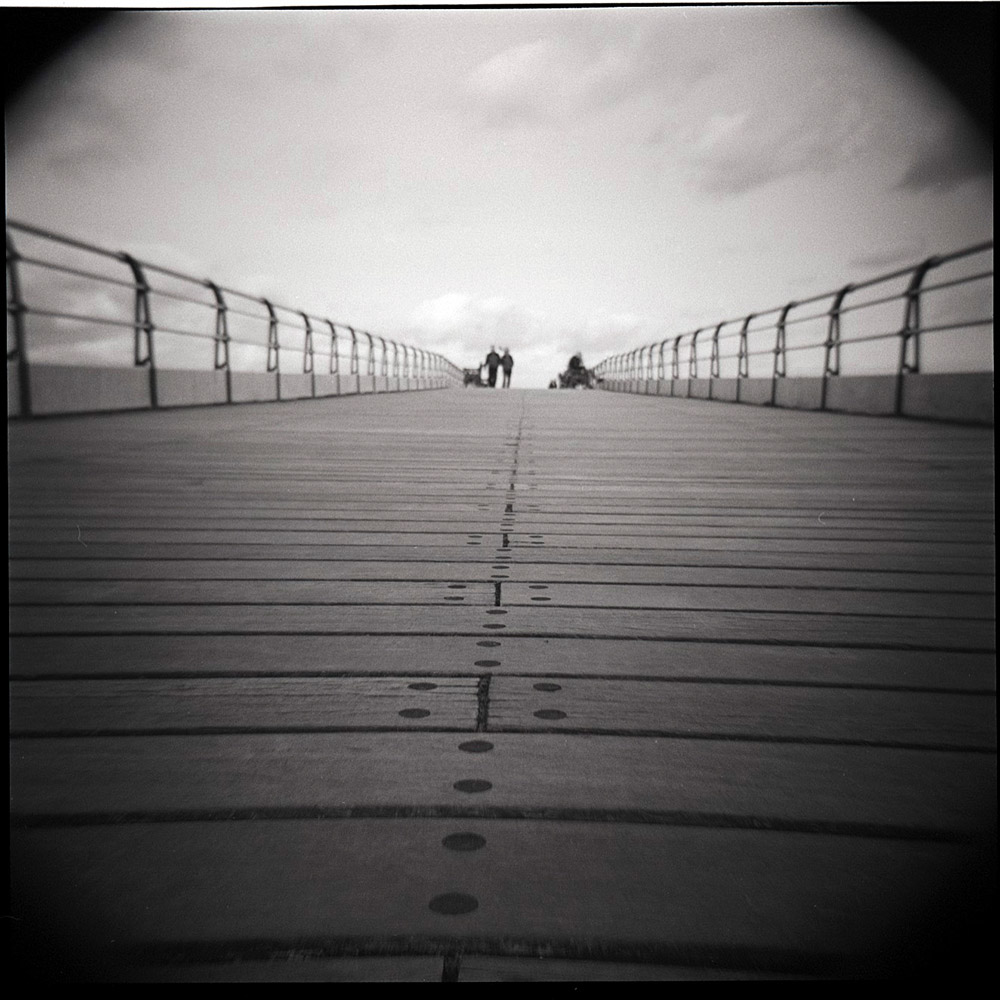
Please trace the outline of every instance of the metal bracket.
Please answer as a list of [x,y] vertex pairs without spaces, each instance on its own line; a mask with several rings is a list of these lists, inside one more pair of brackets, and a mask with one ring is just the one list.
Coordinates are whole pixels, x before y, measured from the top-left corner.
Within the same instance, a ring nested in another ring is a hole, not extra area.
[[155,328],[151,318],[150,299],[150,287],[145,277],[141,264],[130,255],[123,253],[119,256],[131,269],[135,284],[134,315],[134,365],[149,367],[150,401],[151,407],[156,408],[158,404],[153,334]]
[[268,299],[264,298],[260,301],[267,307],[269,319],[266,372],[277,372],[279,367],[279,358],[280,346],[278,338],[278,320],[274,307]]
[[776,329],[776,338],[774,352],[774,360],[773,375],[775,379],[785,377],[787,372],[786,333],[786,323],[788,312],[798,303],[790,302],[782,308]]
[[350,375],[355,375],[359,374],[359,358],[357,336],[356,332],[353,327],[348,326],[347,328],[350,333],[351,337],[350,370]]
[[303,363],[303,373],[310,374],[314,373],[314,359],[313,330],[309,316],[304,312],[300,313],[304,321],[304,340]]
[[923,281],[928,271],[938,264],[938,257],[930,257],[914,270],[909,286],[906,292],[904,322],[900,334],[901,342],[899,368],[899,374],[915,374],[920,372],[921,291]]
[[14,348],[6,353],[8,362],[16,359],[18,374],[18,391],[21,417],[28,417],[32,416],[29,368],[25,340],[25,328],[24,317],[28,310],[22,298],[17,264],[20,258],[8,231],[6,235],[6,265],[8,292],[7,313],[12,323],[14,338]]
[[331,321],[327,319],[326,322],[330,329],[331,335],[331,346],[329,368],[329,374],[339,374],[338,338],[337,337],[336,325]]
[[841,313],[845,297],[854,288],[853,284],[848,284],[837,293],[833,301],[828,315],[829,317],[827,338],[824,344],[824,378],[840,375],[841,323]]
[[743,378],[748,377],[748,326],[755,316],[752,312],[746,317],[741,328],[739,340],[738,355],[738,377]]
[[716,327],[713,333],[711,343],[710,374],[711,378],[720,378],[720,363],[719,340],[720,333],[725,323],[723,322]]
[[228,330],[227,311],[227,306],[220,288],[210,280],[206,279],[204,283],[213,293],[215,300],[214,366],[214,370],[228,370],[230,362],[229,349],[230,338]]
[[700,328],[692,333],[689,349],[689,378],[698,378],[698,372],[697,339],[702,330]]

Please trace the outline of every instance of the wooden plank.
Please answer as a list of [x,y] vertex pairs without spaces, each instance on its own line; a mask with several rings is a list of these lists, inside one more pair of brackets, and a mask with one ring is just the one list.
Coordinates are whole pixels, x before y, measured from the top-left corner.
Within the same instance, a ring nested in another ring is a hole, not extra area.
[[166,560],[208,559],[231,560],[366,560],[423,562],[434,559],[450,562],[466,560],[479,555],[484,563],[493,561],[496,554],[508,554],[519,563],[632,566],[697,566],[843,569],[929,573],[972,573],[991,576],[994,563],[989,553],[959,557],[950,552],[907,554],[860,551],[815,553],[808,551],[738,551],[731,547],[674,549],[563,548],[522,546],[503,548],[502,533],[497,537],[454,545],[246,545],[122,543],[118,542],[60,544],[11,542],[8,549],[13,559],[62,559],[73,562],[93,559]]
[[[151,541],[197,541],[208,536],[222,540],[238,540],[238,532],[250,542],[287,536],[294,542],[298,536],[308,542],[342,534],[383,535],[393,539],[398,532],[439,535],[496,533],[498,519],[508,515],[500,511],[477,519],[444,518],[432,519],[415,517],[412,512],[389,518],[362,517],[290,520],[199,517],[180,518],[150,517],[10,519],[9,533],[12,540],[101,541],[150,536]],[[726,520],[690,518],[656,523],[632,523],[613,515],[601,523],[578,522],[566,515],[551,522],[537,522],[517,511],[510,512],[518,521],[514,538],[537,535],[552,543],[584,537],[597,541],[608,538],[732,538],[862,541],[916,541],[927,544],[962,542],[991,544],[994,526],[986,521],[976,524],[959,521],[945,525],[870,522],[835,525],[824,517],[808,519],[801,525],[761,518],[759,523],[747,523],[751,519]]]
[[[370,606],[251,606],[220,604],[187,606],[81,605],[13,607],[10,618],[11,634],[126,634],[149,633],[182,634],[230,633],[261,634],[344,634],[392,632],[398,634],[487,635],[495,631],[510,635],[625,638],[735,642],[791,643],[836,646],[882,646],[901,648],[985,651],[993,649],[994,633],[991,622],[974,619],[914,618],[729,611],[664,611],[515,607],[509,609],[450,607],[394,607],[392,611]],[[487,615],[502,611],[504,620]]]
[[[732,955],[768,955],[781,972],[781,956],[864,956],[897,934],[926,905],[936,904],[932,889],[951,883],[977,856],[966,846],[764,831],[686,829],[637,824],[413,819],[150,824],[13,831],[12,862],[39,896],[64,900],[66,914],[88,914],[82,931],[97,950],[141,948],[145,944],[199,941],[221,945],[261,939],[299,945],[347,936],[359,939],[449,935],[465,938],[559,942],[569,938],[648,947],[651,943],[698,951],[708,965],[732,964]],[[441,841],[457,831],[482,836],[487,844],[479,851],[448,851]],[[476,908],[465,913],[438,913],[431,902],[454,894],[473,900]]]
[[11,604],[214,604],[221,603],[247,605],[266,604],[291,604],[442,605],[452,603],[473,606],[495,606],[495,586],[481,578],[476,582],[307,581],[270,580],[266,581],[153,581],[141,580],[64,582],[60,581],[10,582]]
[[317,958],[289,948],[286,953],[279,954],[269,961],[225,961],[162,965],[128,965],[119,971],[120,980],[132,983],[306,983],[381,982],[438,983],[442,981],[443,959],[435,956],[356,957],[346,958]]
[[[507,532],[510,547],[543,546],[584,550],[594,547],[658,550],[675,548],[686,549],[717,546],[726,540],[737,539],[747,551],[804,551],[822,554],[869,543],[884,554],[932,555],[936,546],[946,546],[958,556],[980,555],[989,535],[927,538],[916,535],[898,540],[879,532],[836,535],[806,534],[793,531],[771,532],[761,529],[751,535],[728,529],[691,528],[644,534],[623,531],[546,533],[511,530]],[[405,530],[386,530],[346,529],[285,531],[244,530],[213,527],[198,529],[164,529],[156,527],[122,529],[101,527],[85,530],[80,527],[29,532],[15,528],[10,531],[11,544],[51,546],[70,543],[93,546],[115,543],[127,544],[304,545],[390,545],[427,546],[501,542],[503,533],[498,525],[483,522],[474,531],[437,529],[423,531],[420,526]]]
[[460,961],[457,981],[464,982],[644,982],[704,981],[808,980],[814,977],[765,971],[669,966],[652,963],[644,964],[556,959],[543,955],[533,958],[513,958],[484,955],[463,955]]
[[592,639],[553,639],[504,636],[308,636],[290,635],[273,636],[228,635],[13,637],[9,642],[12,670],[17,677],[50,676],[260,675],[356,673],[428,676],[435,673],[482,674],[520,674],[540,680],[592,676],[796,683],[825,686],[874,686],[937,690],[995,691],[995,659],[990,653],[789,646]]
[[[559,584],[517,584],[511,581],[501,585],[500,606],[507,607],[532,606],[541,602],[556,607],[774,611],[814,612],[820,614],[865,614],[909,617],[926,616],[991,619],[996,604],[992,595],[924,593],[902,593],[820,589]],[[108,604],[230,604],[251,605],[314,604],[421,605],[449,603],[493,607],[498,598],[494,583],[484,579],[473,583],[362,581],[208,581],[198,580],[176,581],[148,580],[12,581],[9,587],[11,605]]]
[[995,698],[986,695],[808,688],[784,688],[733,684],[709,686],[679,681],[669,685],[656,682],[577,679],[561,681],[557,692],[539,691],[534,680],[499,676],[490,684],[490,730],[559,730],[621,732],[633,731],[691,736],[708,735],[717,738],[829,740],[935,747],[995,748]]
[[475,679],[437,678],[287,677],[279,678],[238,678],[160,679],[16,682],[10,688],[13,733],[138,731],[142,732],[235,729],[244,731],[343,728],[385,728],[422,727],[475,730],[477,712],[477,692]]
[[[423,580],[473,582],[492,576],[493,564],[476,562],[325,560],[122,560],[97,558],[86,560],[12,560],[10,580],[254,580]],[[994,593],[992,574],[926,574],[817,569],[765,569],[724,567],[628,566],[627,578],[630,586],[649,585],[838,588],[842,589],[934,593]],[[526,562],[520,559],[507,567],[511,579],[531,583],[620,584],[623,575],[621,566],[589,563],[566,564]]]
[[[466,735],[428,732],[279,734],[14,739],[11,749],[11,808],[15,824],[72,819],[97,823],[127,816],[151,819],[181,816],[276,815],[292,810],[334,815],[378,809],[404,816],[503,811],[509,819],[576,816],[594,822],[617,822],[627,817],[669,825],[769,827],[928,839],[988,832],[995,821],[996,760],[988,754],[886,748],[599,736],[577,739],[552,733]],[[488,792],[469,795],[453,787],[462,778],[490,782]],[[493,745],[484,752],[466,752],[462,746],[480,746]]]

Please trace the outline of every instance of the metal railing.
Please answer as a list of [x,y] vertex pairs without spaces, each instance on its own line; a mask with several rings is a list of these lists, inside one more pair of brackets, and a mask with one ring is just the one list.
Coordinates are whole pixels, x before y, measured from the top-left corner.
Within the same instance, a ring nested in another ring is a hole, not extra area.
[[[234,375],[254,373],[274,376],[274,398],[282,399],[282,381],[294,375],[308,377],[309,393],[301,382],[294,399],[334,394],[317,389],[317,375],[357,377],[348,392],[383,391],[389,388],[425,388],[461,385],[464,372],[441,354],[373,334],[353,326],[151,262],[9,219],[6,226],[7,272],[7,365],[16,367],[20,416],[32,416],[32,364],[66,365],[144,368],[148,374],[148,407],[163,405],[159,382],[165,370],[218,372],[224,377],[226,403],[234,402]],[[28,333],[31,318],[39,326]],[[22,250],[17,243],[31,244],[30,250]]]
[[844,355],[852,351],[858,360],[855,373],[897,376],[896,412],[901,412],[903,377],[925,371],[924,357],[931,337],[939,342],[932,368],[935,372],[992,371],[992,240],[783,305],[699,327],[604,359],[594,370],[601,381],[615,386],[641,382],[689,379],[771,379],[773,404],[778,383],[791,374],[823,378],[821,406],[825,405],[827,382],[844,374]]

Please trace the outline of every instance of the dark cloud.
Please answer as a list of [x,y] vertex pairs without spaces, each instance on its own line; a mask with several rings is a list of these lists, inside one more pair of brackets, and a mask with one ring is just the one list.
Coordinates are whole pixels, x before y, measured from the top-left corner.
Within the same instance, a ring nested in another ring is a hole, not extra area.
[[948,191],[973,178],[991,176],[993,167],[991,152],[973,136],[959,126],[950,128],[936,143],[927,146],[915,155],[896,186],[898,190],[917,192],[932,190]]

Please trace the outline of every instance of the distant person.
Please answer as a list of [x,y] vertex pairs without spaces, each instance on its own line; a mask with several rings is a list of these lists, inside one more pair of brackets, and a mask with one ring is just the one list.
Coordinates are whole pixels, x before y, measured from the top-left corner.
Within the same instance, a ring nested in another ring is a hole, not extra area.
[[495,387],[496,383],[498,370],[501,363],[501,358],[496,352],[495,346],[491,346],[490,351],[486,358],[485,362],[488,372],[488,384],[490,388]]
[[505,348],[502,356],[500,362],[503,372],[503,387],[506,388],[510,387],[511,375],[514,363],[513,357],[509,354],[509,348]]

